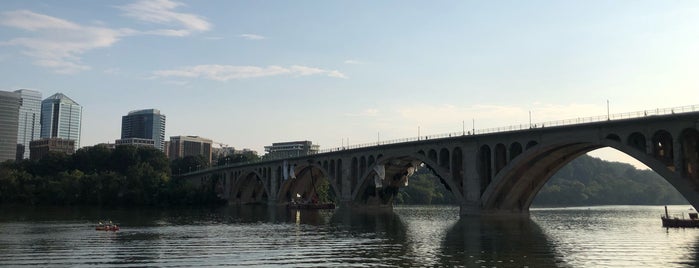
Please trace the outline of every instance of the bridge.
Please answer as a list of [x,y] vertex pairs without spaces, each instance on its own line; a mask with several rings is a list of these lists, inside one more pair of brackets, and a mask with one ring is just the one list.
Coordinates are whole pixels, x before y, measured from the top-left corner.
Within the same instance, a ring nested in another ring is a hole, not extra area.
[[419,168],[429,168],[454,195],[459,202],[462,215],[489,213],[527,213],[536,194],[557,171],[578,156],[603,147],[611,147],[640,161],[656,172],[677,189],[694,207],[699,208],[699,105],[681,107],[523,125],[421,137],[328,149],[315,154],[282,159],[272,159],[214,167],[183,174],[178,177],[199,187],[213,189],[231,204],[265,203],[272,205],[284,205],[296,198],[309,198],[319,193],[318,185],[325,183],[335,195],[341,206],[364,207],[390,207],[400,187],[408,186],[409,177]]

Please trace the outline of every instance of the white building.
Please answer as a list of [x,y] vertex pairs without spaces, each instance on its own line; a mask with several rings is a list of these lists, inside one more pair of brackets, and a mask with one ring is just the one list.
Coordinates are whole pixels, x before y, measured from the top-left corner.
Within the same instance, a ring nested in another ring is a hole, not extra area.
[[272,146],[265,146],[266,157],[273,158],[282,158],[300,156],[318,153],[319,149],[319,145],[313,145],[311,141],[295,141],[293,142],[289,142],[273,143]]

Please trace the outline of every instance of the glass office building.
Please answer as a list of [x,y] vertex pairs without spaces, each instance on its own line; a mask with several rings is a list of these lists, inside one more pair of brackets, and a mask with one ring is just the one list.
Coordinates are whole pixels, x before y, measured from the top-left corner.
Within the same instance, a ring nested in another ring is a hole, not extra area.
[[156,109],[146,109],[144,110],[130,111],[127,116],[122,116],[121,141],[125,141],[133,138],[144,139],[148,139],[153,140],[154,147],[162,151],[164,150],[165,136],[165,128],[166,116]]
[[40,138],[41,126],[40,124],[42,95],[41,92],[27,89],[22,89],[14,91],[14,92],[19,94],[20,100],[17,140],[17,156],[18,160],[29,158],[30,154],[29,146],[31,141],[36,140]]
[[41,138],[58,138],[67,139],[75,141],[75,145],[76,149],[80,147],[81,124],[82,108],[78,103],[61,93],[57,93],[42,101],[41,108]]
[[0,91],[0,162],[3,162],[7,160],[15,160],[17,156],[17,138],[18,124],[20,101],[20,97],[18,93],[14,92]]

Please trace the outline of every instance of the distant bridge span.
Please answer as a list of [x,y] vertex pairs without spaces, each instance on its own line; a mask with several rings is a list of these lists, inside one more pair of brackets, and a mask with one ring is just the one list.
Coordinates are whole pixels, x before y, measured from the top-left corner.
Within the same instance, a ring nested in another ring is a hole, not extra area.
[[305,197],[315,195],[315,184],[322,179],[327,180],[342,205],[370,207],[390,207],[399,188],[406,185],[415,168],[430,168],[459,201],[462,215],[488,213],[526,213],[539,190],[559,169],[580,155],[599,148],[610,147],[625,153],[645,164],[674,186],[694,207],[699,208],[699,106],[687,106],[676,108],[641,112],[486,130],[474,133],[454,133],[431,137],[418,137],[393,142],[377,143],[343,149],[337,148],[311,155],[214,167],[184,174],[178,176],[202,187],[211,187],[232,204],[266,203],[272,205],[284,205],[298,194]]

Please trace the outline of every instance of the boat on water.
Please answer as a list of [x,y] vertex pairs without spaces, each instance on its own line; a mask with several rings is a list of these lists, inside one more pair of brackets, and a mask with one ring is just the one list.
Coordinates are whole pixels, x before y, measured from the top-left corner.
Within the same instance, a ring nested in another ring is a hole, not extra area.
[[669,227],[680,228],[694,228],[699,227],[699,214],[696,212],[691,212],[687,213],[688,217],[686,218],[684,217],[684,213],[680,215],[674,215],[670,216],[667,210],[667,206],[665,206],[665,215],[661,215],[662,225],[664,227],[671,228]]
[[111,222],[107,223],[98,222],[98,224],[95,228],[95,230],[100,231],[116,231],[120,230],[120,227],[116,224],[114,224],[110,221]]

